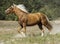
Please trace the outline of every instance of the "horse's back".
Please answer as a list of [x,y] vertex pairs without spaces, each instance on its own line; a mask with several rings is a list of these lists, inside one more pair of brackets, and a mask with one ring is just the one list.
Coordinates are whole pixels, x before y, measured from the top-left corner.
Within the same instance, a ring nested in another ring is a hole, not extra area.
[[28,14],[28,18],[27,16],[28,22],[27,23],[28,25],[37,24],[41,22],[48,22],[48,19],[46,15],[42,13],[32,13]]
[[27,24],[30,25],[37,24],[40,20],[40,18],[39,13],[30,13],[29,15],[28,13],[28,18],[27,16],[28,20]]

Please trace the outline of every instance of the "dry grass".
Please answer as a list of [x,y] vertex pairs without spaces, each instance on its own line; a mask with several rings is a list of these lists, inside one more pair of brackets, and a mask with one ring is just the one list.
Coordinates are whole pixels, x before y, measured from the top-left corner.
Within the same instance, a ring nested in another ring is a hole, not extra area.
[[13,36],[17,35],[13,32],[15,31],[9,31],[11,32],[6,32],[0,33],[0,43],[7,44],[60,44],[60,34],[52,35],[47,35],[43,37],[39,36],[41,35],[35,36],[31,36],[23,38],[18,38]]
[[[17,27],[19,27],[18,23],[14,21],[13,22],[11,21],[6,21],[8,22],[4,21],[0,21],[1,25],[0,23],[0,44],[60,44],[60,34],[50,35],[48,34],[43,37],[41,37],[39,33],[40,33],[38,29],[36,31],[36,27],[34,28],[32,28],[32,31],[30,30],[31,31],[27,30],[28,31],[27,34],[28,32],[28,37],[22,38],[18,37],[20,38],[14,37],[14,36],[19,33],[16,31]],[[32,34],[33,32],[34,34],[35,35]],[[30,27],[28,28],[31,29]],[[34,29],[35,30],[33,30],[33,29]]]

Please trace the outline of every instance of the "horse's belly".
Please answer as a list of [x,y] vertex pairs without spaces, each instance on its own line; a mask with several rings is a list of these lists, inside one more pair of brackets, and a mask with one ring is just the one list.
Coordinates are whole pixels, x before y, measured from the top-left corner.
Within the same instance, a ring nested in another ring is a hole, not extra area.
[[27,26],[31,26],[36,24],[38,23],[27,23]]
[[28,19],[27,25],[34,25],[38,23],[38,20],[36,19],[30,19],[29,21]]

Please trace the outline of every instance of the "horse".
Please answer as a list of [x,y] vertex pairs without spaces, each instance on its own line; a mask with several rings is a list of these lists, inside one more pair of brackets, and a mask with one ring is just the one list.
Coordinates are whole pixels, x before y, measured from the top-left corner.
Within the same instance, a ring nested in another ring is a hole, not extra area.
[[[19,5],[14,4],[12,5],[8,8],[5,10],[6,15],[7,14],[14,13],[18,18],[18,23],[20,24],[21,28],[22,29],[18,29],[16,30],[20,33],[23,32],[26,37],[26,26],[32,26],[37,24],[41,31],[41,36],[45,35],[44,34],[44,31],[43,26],[45,26],[49,31],[50,33],[52,29],[52,26],[50,22],[49,21],[48,17],[44,14],[39,12],[35,13],[30,13],[28,12],[23,4],[19,4]],[[21,30],[22,30],[22,31],[21,32]]]

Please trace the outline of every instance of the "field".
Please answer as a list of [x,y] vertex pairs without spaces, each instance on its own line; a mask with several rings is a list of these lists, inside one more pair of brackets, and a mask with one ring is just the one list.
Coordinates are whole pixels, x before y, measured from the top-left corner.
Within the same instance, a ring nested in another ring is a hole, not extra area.
[[0,44],[60,44],[60,32],[59,34],[60,30],[59,31],[60,27],[60,23],[58,23],[52,22],[53,28],[52,32],[51,33],[53,34],[49,35],[48,32],[49,31],[44,27],[44,29],[46,29],[45,31],[45,34],[42,38],[40,35],[40,31],[37,25],[35,26],[33,26],[27,27],[27,37],[22,38],[20,37],[16,37],[18,33],[17,31],[17,27],[19,27],[18,22],[16,21],[0,21]]

